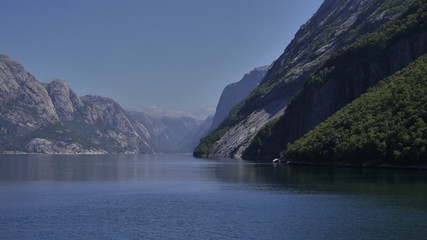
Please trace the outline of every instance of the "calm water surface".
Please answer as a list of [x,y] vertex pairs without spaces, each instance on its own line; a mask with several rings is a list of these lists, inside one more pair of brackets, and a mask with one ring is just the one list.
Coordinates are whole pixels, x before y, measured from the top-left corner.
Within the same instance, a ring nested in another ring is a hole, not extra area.
[[188,155],[110,155],[92,156],[0,155],[0,239],[207,239],[427,239],[427,172],[418,171],[372,170],[290,166],[253,163],[233,160],[219,161],[195,159]]

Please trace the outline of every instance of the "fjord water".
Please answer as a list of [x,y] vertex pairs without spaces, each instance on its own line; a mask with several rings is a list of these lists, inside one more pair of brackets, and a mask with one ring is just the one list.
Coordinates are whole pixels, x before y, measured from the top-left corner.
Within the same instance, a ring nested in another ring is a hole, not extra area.
[[188,155],[105,155],[83,156],[39,155],[0,155],[0,239],[427,239],[427,173],[420,171],[394,170],[376,170],[291,166],[253,163],[233,160],[212,160],[196,159]]

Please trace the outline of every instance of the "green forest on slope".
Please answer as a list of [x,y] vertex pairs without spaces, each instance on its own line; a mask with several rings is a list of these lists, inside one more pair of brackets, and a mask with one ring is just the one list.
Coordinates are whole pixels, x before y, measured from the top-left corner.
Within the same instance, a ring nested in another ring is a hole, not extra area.
[[[339,68],[343,65],[353,66],[355,59],[361,58],[368,60],[378,58],[385,54],[388,48],[400,40],[417,33],[424,32],[427,28],[427,0],[418,0],[413,2],[403,14],[396,19],[384,24],[372,33],[361,36],[354,43],[342,48],[338,51],[320,67],[317,71],[310,75],[305,84],[304,89],[295,95],[288,108],[287,115],[291,111],[300,111],[303,106],[298,100],[303,91],[318,88],[327,81],[332,78],[337,78],[345,76],[345,68]],[[283,134],[285,126],[286,114],[280,118],[262,128],[255,137],[251,144],[243,153],[243,158],[252,160],[263,159],[272,152],[272,148],[279,148],[277,155],[286,145],[286,136]]]
[[298,140],[288,146],[286,151],[281,153],[281,157],[297,161],[302,161],[308,163],[333,163],[337,162],[361,165],[366,162],[372,162],[406,166],[413,165],[427,165],[427,55],[424,55],[404,69],[381,81],[377,85],[329,118],[324,122]]
[[[260,98],[276,87],[277,83],[283,80],[284,73],[292,67],[296,63],[292,62],[289,62],[277,70],[268,81],[264,81],[247,97],[235,106],[233,108],[223,122],[219,125],[217,129],[201,140],[200,143],[192,154],[197,157],[202,157],[207,156],[210,150],[217,141],[233,126],[247,118],[247,117],[255,108],[265,105],[265,101],[270,101],[271,99]],[[393,13],[400,12],[407,8],[408,4],[412,4],[413,0],[408,1],[392,0],[387,0],[383,1],[372,1],[372,6],[377,5],[382,5],[378,11],[381,12],[386,10]],[[268,124],[258,136],[259,144],[254,144],[258,146],[250,148],[245,157],[243,158],[254,159],[247,156],[259,156],[263,152],[260,146],[264,139],[268,138],[271,128],[274,124]],[[365,28],[365,24],[363,24],[350,31],[346,39],[342,40],[347,44],[351,44],[361,34],[361,30]],[[318,37],[327,41],[327,37],[334,28],[334,26],[326,25],[318,31],[322,34]],[[299,61],[305,61],[314,56],[310,55],[305,59],[299,59]],[[377,15],[372,15],[368,18],[375,18]],[[254,155],[255,151],[259,153]]]

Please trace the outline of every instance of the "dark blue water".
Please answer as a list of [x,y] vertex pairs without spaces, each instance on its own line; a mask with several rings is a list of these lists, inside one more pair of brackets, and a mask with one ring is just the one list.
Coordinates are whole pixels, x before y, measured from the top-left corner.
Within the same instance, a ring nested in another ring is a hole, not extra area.
[[277,166],[270,164],[257,164],[241,161],[219,161],[195,159],[188,155],[102,155],[98,156],[0,155],[0,239],[304,239],[427,239],[427,172],[413,171],[347,169],[315,167]]

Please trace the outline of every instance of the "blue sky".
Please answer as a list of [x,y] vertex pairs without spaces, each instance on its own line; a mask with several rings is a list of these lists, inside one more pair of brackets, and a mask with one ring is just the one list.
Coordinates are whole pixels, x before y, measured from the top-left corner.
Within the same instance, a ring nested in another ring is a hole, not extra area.
[[0,19],[2,26],[2,35],[0,39],[0,52],[18,61],[40,81],[48,82],[57,78],[64,79],[79,95],[94,94],[112,98],[121,104],[124,108],[133,109],[144,106],[157,106],[161,108],[194,111],[216,105],[222,90],[227,84],[237,81],[246,73],[256,67],[269,64],[281,54],[300,26],[312,16],[324,0],[126,0],[1,0]]

